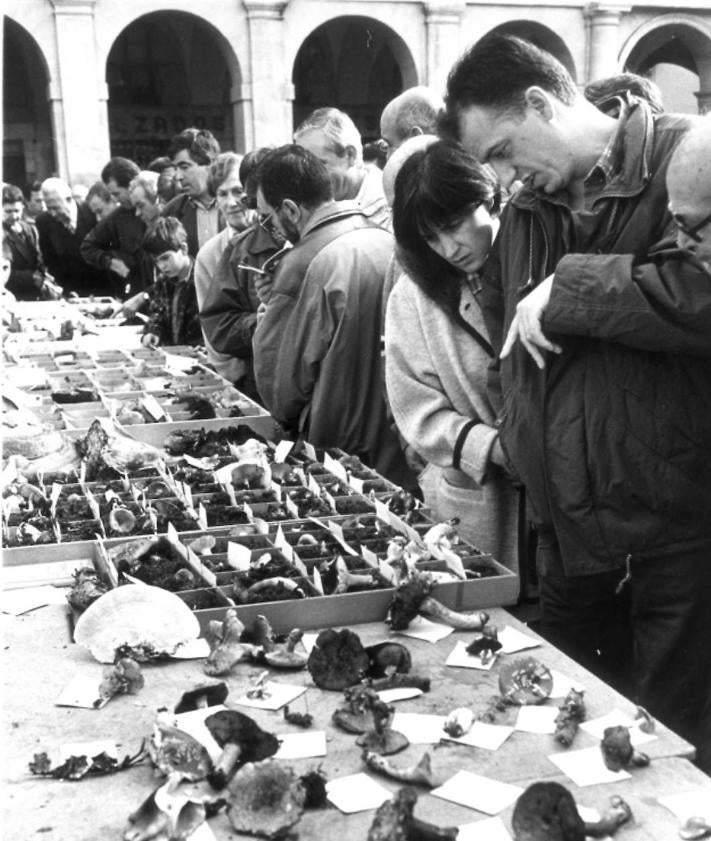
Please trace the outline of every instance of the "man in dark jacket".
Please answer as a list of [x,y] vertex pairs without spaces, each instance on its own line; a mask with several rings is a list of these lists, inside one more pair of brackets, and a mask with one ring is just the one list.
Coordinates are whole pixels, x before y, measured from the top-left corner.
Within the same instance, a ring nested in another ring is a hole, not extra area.
[[391,235],[370,223],[354,202],[335,202],[327,169],[315,155],[297,145],[288,145],[269,153],[258,170],[258,205],[264,225],[272,225],[294,244],[279,263],[262,320],[258,322],[253,341],[256,383],[265,405],[286,429],[319,447],[338,447],[361,458],[365,463],[398,484],[410,484],[411,479],[396,435],[388,422],[384,398],[383,369],[380,347],[383,280],[394,248]]
[[47,210],[38,215],[36,221],[40,248],[46,267],[66,294],[73,293],[81,296],[110,294],[104,272],[84,262],[79,249],[86,235],[94,226],[97,221],[90,208],[84,203],[77,203],[72,196],[71,189],[62,179],[52,177],[42,182],[42,194]]
[[538,565],[543,630],[559,645],[594,670],[598,663],[620,678],[632,657],[637,699],[697,745],[702,766],[711,771],[711,746],[703,738],[703,708],[711,713],[711,647],[699,643],[711,635],[707,595],[711,590],[711,397],[711,287],[691,261],[649,254],[673,229],[664,179],[672,151],[695,120],[677,115],[653,115],[646,101],[623,95],[619,120],[606,116],[583,98],[568,73],[553,57],[516,38],[495,35],[484,38],[453,68],[448,81],[448,123],[472,153],[495,168],[504,186],[519,178],[525,185],[508,203],[482,297],[492,339],[502,345],[502,445],[516,473],[523,480],[539,531]]
[[208,186],[209,169],[220,151],[220,145],[210,131],[188,128],[172,138],[169,152],[176,170],[175,178],[177,187],[182,192],[169,202],[163,210],[163,215],[177,218],[187,231],[189,255],[194,258],[202,246],[224,228],[225,222],[220,216],[215,197],[210,194]]
[[100,220],[84,240],[81,246],[82,257],[92,266],[109,273],[112,295],[120,300],[124,300],[146,289],[152,281],[152,261],[142,250],[141,245],[146,229],[145,223],[137,216],[130,197],[129,184],[140,173],[137,165],[131,160],[115,156],[105,165],[100,178],[118,206],[105,218]]

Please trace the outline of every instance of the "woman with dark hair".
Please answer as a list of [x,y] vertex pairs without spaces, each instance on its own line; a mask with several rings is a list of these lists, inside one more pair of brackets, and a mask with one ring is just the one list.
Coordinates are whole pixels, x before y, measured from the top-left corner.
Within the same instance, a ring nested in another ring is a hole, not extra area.
[[459,532],[513,570],[518,568],[517,534],[518,496],[499,465],[504,462],[495,425],[497,412],[487,392],[487,371],[494,355],[477,301],[478,279],[497,232],[501,195],[494,173],[452,144],[440,140],[407,158],[396,178],[393,221],[399,259],[406,272],[394,286],[388,302],[385,331],[386,383],[393,415],[403,437],[428,463],[419,477],[425,500],[439,519],[460,518]]

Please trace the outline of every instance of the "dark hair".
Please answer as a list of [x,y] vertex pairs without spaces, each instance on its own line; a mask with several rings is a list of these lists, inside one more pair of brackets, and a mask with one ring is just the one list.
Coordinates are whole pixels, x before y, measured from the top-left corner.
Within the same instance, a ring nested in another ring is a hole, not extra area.
[[143,238],[142,247],[145,252],[155,257],[160,255],[167,251],[179,251],[183,245],[187,243],[187,232],[177,217],[159,217],[153,228],[148,231]]
[[207,183],[207,189],[210,196],[216,196],[218,187],[227,179],[232,172],[240,166],[241,160],[241,156],[233,152],[226,152],[218,154],[212,163],[208,172]]
[[22,202],[24,205],[24,197],[20,188],[15,185],[4,182],[2,192],[2,204],[13,204],[17,202]]
[[524,107],[524,93],[530,86],[538,86],[550,93],[567,105],[571,105],[578,95],[575,83],[567,69],[551,54],[518,37],[496,33],[491,33],[483,38],[459,59],[448,75],[445,102],[446,110],[440,117],[440,132],[459,139],[458,118],[461,110],[470,106],[488,107],[504,111],[522,111]]
[[160,174],[166,169],[174,166],[171,158],[166,156],[155,158],[155,159],[149,163],[146,169],[153,172]]
[[654,114],[662,114],[664,110],[661,92],[658,86],[650,80],[642,76],[631,73],[623,73],[591,82],[584,89],[584,97],[603,112],[612,116],[618,116],[615,112],[619,110],[619,98],[625,98],[627,93],[646,101]]
[[375,162],[380,169],[383,169],[387,161],[388,144],[382,138],[363,145],[363,158],[364,162]]
[[172,160],[180,150],[186,149],[193,161],[199,165],[207,166],[211,164],[220,152],[220,144],[210,131],[193,128],[188,128],[173,137],[170,142],[168,153]]
[[257,179],[266,200],[273,208],[277,208],[287,198],[310,210],[333,199],[333,192],[329,175],[325,166],[314,154],[295,144],[287,144],[272,151],[265,157],[258,169]]
[[88,190],[86,198],[87,204],[91,198],[96,197],[100,198],[102,202],[107,203],[112,200],[112,196],[103,181],[97,181]]
[[261,147],[246,153],[240,164],[239,173],[240,180],[244,188],[246,193],[249,197],[256,198],[257,189],[258,185],[257,172],[262,162],[270,152],[274,150],[274,147]]
[[31,194],[34,192],[41,192],[42,188],[42,181],[36,180],[27,185],[25,192],[27,199],[31,198]]
[[127,188],[130,182],[140,171],[138,166],[132,161],[123,157],[112,157],[102,170],[101,175],[101,180],[106,184],[113,179],[120,188]]
[[413,153],[403,164],[395,180],[395,195],[393,205],[393,226],[399,260],[414,282],[437,304],[453,318],[457,316],[463,273],[434,251],[424,238],[459,222],[476,207],[485,204],[493,215],[499,213],[501,197],[500,189],[493,171],[470,156],[458,145],[442,139],[423,150]]

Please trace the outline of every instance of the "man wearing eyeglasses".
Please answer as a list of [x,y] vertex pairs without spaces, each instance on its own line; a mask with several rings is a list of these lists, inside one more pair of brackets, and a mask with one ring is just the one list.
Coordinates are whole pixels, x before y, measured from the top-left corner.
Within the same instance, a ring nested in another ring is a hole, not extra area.
[[[573,657],[622,689],[696,745],[700,766],[711,773],[711,647],[704,642],[711,633],[711,281],[683,252],[668,253],[674,229],[664,177],[675,149],[697,120],[682,114],[654,114],[646,101],[621,91],[619,118],[604,114],[584,98],[568,71],[553,56],[518,38],[491,33],[471,48],[450,72],[447,88],[447,124],[471,153],[493,166],[504,186],[519,178],[524,184],[506,205],[491,261],[483,273],[481,302],[493,344],[501,348],[500,382],[504,396],[499,438],[513,470],[523,482],[538,533],[537,565],[543,633]],[[672,206],[693,233],[706,212]]]
[[398,485],[414,484],[394,429],[388,421],[384,396],[383,366],[380,349],[383,283],[393,250],[392,235],[371,223],[355,202],[335,201],[327,167],[312,153],[297,144],[280,147],[269,154],[258,169],[258,205],[264,225],[273,225],[294,244],[278,266],[264,314],[254,333],[255,376],[259,393],[277,421],[294,436],[300,436],[317,447],[344,449]]

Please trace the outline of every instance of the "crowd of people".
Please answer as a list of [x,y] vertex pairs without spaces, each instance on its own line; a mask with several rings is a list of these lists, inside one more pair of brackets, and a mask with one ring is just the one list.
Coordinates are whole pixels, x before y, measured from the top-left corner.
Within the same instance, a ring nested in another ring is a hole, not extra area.
[[381,140],[365,147],[351,117],[334,107],[318,108],[295,130],[292,144],[239,154],[222,151],[210,132],[187,128],[173,139],[167,155],[143,171],[124,158],[111,158],[83,202],[57,177],[32,186],[26,198],[12,185],[3,186],[3,257],[12,262],[7,289],[20,300],[40,300],[63,294],[109,294],[121,300],[125,315],[143,315],[145,345],[203,344],[217,371],[268,408],[288,435],[342,448],[425,500],[439,519],[457,518],[461,532],[512,569],[527,567],[532,533],[542,632],[564,651],[632,697],[696,745],[699,766],[711,773],[711,627],[711,370],[711,121],[667,112],[649,81],[629,74],[595,82],[582,93],[556,58],[519,38],[493,34],[467,51],[450,72],[444,101],[428,88],[410,88],[387,105],[381,116]]

